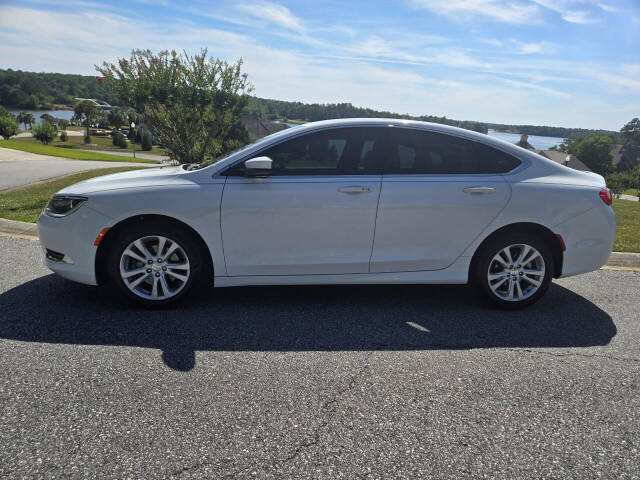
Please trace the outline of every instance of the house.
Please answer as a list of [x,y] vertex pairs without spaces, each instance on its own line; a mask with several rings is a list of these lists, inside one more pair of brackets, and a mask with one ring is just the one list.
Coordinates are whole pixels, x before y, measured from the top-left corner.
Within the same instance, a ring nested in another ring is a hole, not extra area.
[[591,171],[577,156],[557,150],[539,150],[533,147],[528,141],[528,135],[522,135],[517,145],[547,158],[562,165],[581,171],[589,172]]
[[610,152],[613,159],[613,163],[617,171],[630,171],[640,165],[640,146],[626,145],[613,145]]

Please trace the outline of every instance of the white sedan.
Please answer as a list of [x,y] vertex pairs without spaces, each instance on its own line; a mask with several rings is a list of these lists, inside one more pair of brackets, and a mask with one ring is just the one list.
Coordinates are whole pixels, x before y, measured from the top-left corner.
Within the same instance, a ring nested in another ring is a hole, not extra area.
[[37,224],[47,267],[65,278],[91,285],[112,285],[128,298],[146,305],[164,305],[186,296],[195,286],[213,283],[216,287],[275,284],[472,283],[498,306],[515,309],[538,301],[553,279],[595,270],[607,262],[615,236],[615,216],[611,207],[611,196],[601,175],[573,170],[516,146],[478,133],[437,124],[387,119],[349,119],[311,123],[272,134],[202,169],[195,165],[141,170],[94,178],[63,189],[52,197]]

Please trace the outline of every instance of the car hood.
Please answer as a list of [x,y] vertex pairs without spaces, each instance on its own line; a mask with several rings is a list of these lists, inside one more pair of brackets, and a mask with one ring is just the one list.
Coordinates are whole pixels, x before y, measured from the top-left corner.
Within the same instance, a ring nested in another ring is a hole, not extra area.
[[174,167],[142,168],[144,169],[118,173],[92,178],[69,186],[57,193],[62,194],[84,195],[97,192],[119,189],[184,184],[190,184],[194,182],[189,172],[178,166]]

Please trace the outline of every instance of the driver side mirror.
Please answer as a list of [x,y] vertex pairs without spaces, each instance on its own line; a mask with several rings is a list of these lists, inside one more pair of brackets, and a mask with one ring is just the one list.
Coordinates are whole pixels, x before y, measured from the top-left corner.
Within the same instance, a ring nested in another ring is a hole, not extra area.
[[260,156],[245,161],[244,164],[246,171],[247,176],[265,176],[271,171],[272,167],[272,159],[266,156]]

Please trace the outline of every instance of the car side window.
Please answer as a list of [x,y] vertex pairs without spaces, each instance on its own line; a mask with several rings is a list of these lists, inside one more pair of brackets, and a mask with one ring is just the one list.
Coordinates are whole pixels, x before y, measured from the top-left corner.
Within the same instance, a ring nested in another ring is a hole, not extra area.
[[407,129],[392,129],[389,138],[389,151],[383,171],[386,174],[496,174],[505,173],[515,168],[520,164],[520,160],[508,154],[483,144],[469,140],[445,134]]
[[[383,128],[348,127],[334,129],[311,133],[286,141],[255,154],[255,156],[267,156],[273,160],[270,176],[293,175],[342,175],[379,174],[383,157],[381,141]],[[240,165],[229,170],[226,175],[243,175],[243,167]]]

